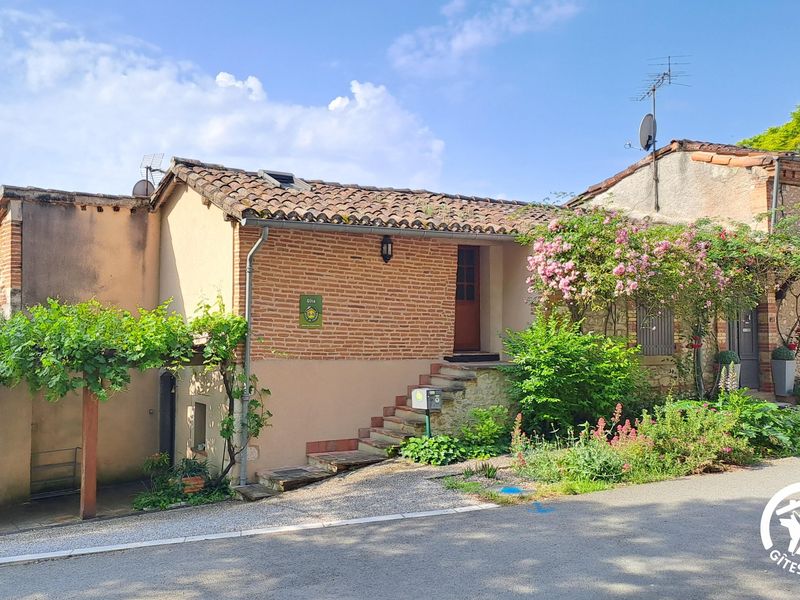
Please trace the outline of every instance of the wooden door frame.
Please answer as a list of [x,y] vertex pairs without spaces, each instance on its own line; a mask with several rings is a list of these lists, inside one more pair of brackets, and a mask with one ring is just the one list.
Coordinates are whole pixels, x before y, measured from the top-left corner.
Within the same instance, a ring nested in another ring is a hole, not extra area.
[[[474,301],[469,301],[477,306],[476,321],[477,342],[474,347],[465,348],[456,346],[456,328],[457,324],[454,322],[454,335],[453,352],[479,352],[481,349],[481,303],[480,299],[481,293],[481,270],[480,266],[482,253],[480,245],[470,244],[459,244],[457,249],[464,248],[471,248],[475,250],[474,277],[474,284],[475,296]],[[457,298],[457,288],[454,300],[456,308],[454,314],[454,320],[457,310],[457,306],[460,301]],[[458,286],[458,275],[456,272],[456,286]],[[459,265],[457,253],[457,271]],[[460,302],[467,302],[465,299]]]

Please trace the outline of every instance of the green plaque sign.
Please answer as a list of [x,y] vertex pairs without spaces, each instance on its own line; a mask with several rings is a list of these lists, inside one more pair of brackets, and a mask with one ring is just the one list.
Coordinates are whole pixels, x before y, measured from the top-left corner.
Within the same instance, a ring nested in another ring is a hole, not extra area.
[[322,328],[323,320],[323,316],[322,295],[300,295],[300,328]]

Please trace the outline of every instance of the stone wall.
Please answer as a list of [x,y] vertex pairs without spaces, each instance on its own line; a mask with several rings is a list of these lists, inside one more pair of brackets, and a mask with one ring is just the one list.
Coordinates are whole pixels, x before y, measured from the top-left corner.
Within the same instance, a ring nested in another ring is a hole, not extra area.
[[441,413],[431,413],[431,427],[433,435],[447,434],[452,435],[458,435],[462,426],[469,424],[471,411],[476,408],[486,408],[497,405],[511,406],[507,391],[506,376],[496,367],[475,368],[476,379],[466,382],[466,390],[454,392],[446,392]]

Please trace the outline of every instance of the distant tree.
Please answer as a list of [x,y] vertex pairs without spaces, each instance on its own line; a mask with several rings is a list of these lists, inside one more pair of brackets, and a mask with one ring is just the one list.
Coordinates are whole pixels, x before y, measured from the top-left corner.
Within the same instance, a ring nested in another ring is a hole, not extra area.
[[738,145],[769,151],[800,151],[800,105],[791,114],[790,120],[782,125],[768,128],[766,131],[749,138],[740,141]]

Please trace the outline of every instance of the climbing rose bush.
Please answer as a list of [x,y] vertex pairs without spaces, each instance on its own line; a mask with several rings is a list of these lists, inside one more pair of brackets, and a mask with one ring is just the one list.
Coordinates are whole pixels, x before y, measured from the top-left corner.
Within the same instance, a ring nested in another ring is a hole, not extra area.
[[688,225],[655,224],[647,220],[634,221],[616,212],[597,208],[566,212],[519,240],[531,246],[532,252],[528,260],[528,291],[538,297],[539,304],[564,304],[576,322],[590,311],[610,311],[619,299],[630,299],[650,309],[670,308],[692,337],[691,346],[695,354],[695,381],[698,393],[703,394],[700,345],[715,318],[731,318],[756,306],[763,295],[772,288],[771,278],[778,274],[782,281],[796,280],[800,274],[800,249],[797,236],[762,233],[742,225],[734,228],[721,227],[705,220]]

